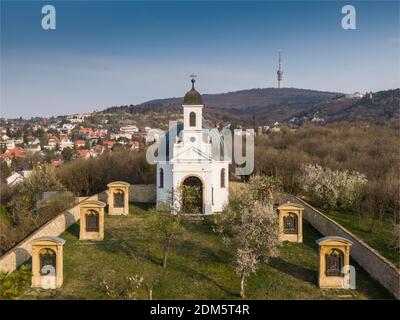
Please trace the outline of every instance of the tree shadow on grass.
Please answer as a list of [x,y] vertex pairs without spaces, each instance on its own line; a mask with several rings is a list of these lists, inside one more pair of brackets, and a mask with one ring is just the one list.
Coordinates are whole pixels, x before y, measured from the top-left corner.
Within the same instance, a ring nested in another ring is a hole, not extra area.
[[324,236],[318,232],[312,225],[303,219],[303,245],[304,245],[315,250],[318,250],[318,245],[316,244],[316,240]]
[[[201,243],[197,241],[180,239],[176,243],[174,248],[172,249],[176,255],[192,262],[204,265],[224,264],[226,265],[232,260],[232,256],[229,251],[217,248],[212,248],[201,245]],[[177,263],[175,259],[174,264],[175,269],[196,280],[209,282],[220,290],[234,298],[240,297],[239,292],[232,292],[210,276],[203,273],[202,272],[191,267],[183,261],[182,263]]]
[[94,241],[95,248],[103,251],[120,255],[126,257],[130,257],[135,260],[144,259],[149,261],[157,265],[161,264],[160,260],[155,257],[150,251],[151,250],[144,249],[145,245],[142,245],[145,241],[134,239],[128,241],[122,237],[117,235],[116,233],[111,234],[107,230],[105,233],[105,240],[101,241]]
[[185,258],[185,259],[196,260],[200,262],[207,263],[226,263],[226,261],[231,261],[232,257],[228,250],[224,250],[219,248],[213,248],[202,246],[200,242],[187,239],[178,239],[175,243],[172,249],[176,254]]
[[62,214],[64,215],[65,223],[64,227],[66,232],[70,233],[70,234],[79,239],[79,222],[76,221],[75,217],[71,212],[67,211],[66,211]]
[[195,280],[201,281],[205,281],[210,283],[225,293],[235,298],[240,298],[239,292],[233,292],[226,288],[215,280],[209,276],[192,268],[187,266],[188,265],[177,265],[176,264],[175,269],[183,273],[187,276],[194,279]]
[[75,223],[73,224],[69,227],[66,230],[66,232],[70,234],[76,238],[77,238],[77,240],[79,239],[80,227],[79,223]]
[[279,257],[280,258],[271,258],[269,265],[277,270],[287,274],[303,281],[308,282],[314,285],[317,285],[317,271],[312,269],[305,268],[301,266],[297,265],[291,263],[286,261]]

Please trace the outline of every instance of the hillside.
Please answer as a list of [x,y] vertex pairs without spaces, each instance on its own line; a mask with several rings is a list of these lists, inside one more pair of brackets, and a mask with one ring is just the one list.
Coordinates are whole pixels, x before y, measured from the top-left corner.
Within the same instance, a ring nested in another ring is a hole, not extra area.
[[[144,278],[147,284],[153,285],[153,299],[239,299],[240,279],[236,273],[232,261],[234,252],[212,231],[213,221],[209,219],[200,220],[184,219],[184,232],[181,238],[175,241],[169,256],[167,268],[163,269],[160,264],[162,260],[162,239],[153,232],[149,224],[152,214],[147,206],[130,203],[130,215],[124,216],[105,216],[106,230],[104,241],[91,242],[79,241],[79,223],[74,224],[60,236],[67,241],[64,247],[64,283],[62,288],[57,290],[26,289],[23,299],[124,299],[123,290],[129,283],[128,277],[139,276]],[[246,290],[249,299],[343,299],[347,300],[370,299],[392,299],[390,295],[360,267],[352,261],[357,271],[357,290],[319,290],[318,285],[318,247],[314,241],[322,236],[309,223],[304,223],[304,243],[284,243],[280,249],[280,256],[272,259],[268,265],[263,264],[256,274],[251,274]],[[149,294],[145,287],[138,287],[135,291],[134,299],[148,299]],[[109,285],[107,291],[104,284]]]
[[[313,90],[290,88],[277,89],[275,88],[265,88],[263,89],[255,89],[243,90],[232,92],[216,94],[203,94],[202,96],[205,103],[208,108],[222,110],[230,110],[228,112],[239,113],[250,110],[256,112],[263,111],[267,108],[280,105],[303,105],[328,100],[337,96],[337,93],[317,91]],[[142,104],[143,105],[156,105],[160,104],[165,105],[181,105],[182,98],[161,99],[149,101]]]
[[313,115],[318,115],[319,117],[324,119],[328,122],[343,121],[348,121],[353,122],[364,121],[381,124],[388,120],[398,117],[400,113],[400,89],[396,89],[392,90],[380,91],[372,94],[372,97],[367,95],[360,99],[354,98],[340,98],[314,105],[310,110],[305,110],[294,115],[294,117],[301,117],[305,116],[311,119]]
[[[278,89],[274,88],[266,88],[262,89],[253,89],[217,94],[202,94],[206,109],[204,113],[205,119],[212,123],[217,121],[228,122],[233,124],[252,125],[254,115],[256,125],[270,125],[277,121],[285,123],[291,121],[300,124],[305,120],[311,120],[315,116],[324,119],[324,122],[347,121],[368,121],[376,123],[382,123],[399,115],[400,89],[381,91],[372,94],[372,99],[368,96],[361,98],[348,98],[340,93],[291,88]],[[101,113],[110,115],[125,114],[123,118],[127,121],[130,117],[134,122],[152,121],[159,125],[167,119],[175,119],[180,118],[182,97],[173,97],[175,98],[159,99],[153,100],[137,105],[114,107],[106,109]]]
[[[334,99],[340,94],[332,92],[325,92],[305,89],[285,88],[281,89],[271,88],[266,88],[262,89],[253,89],[217,94],[202,94],[206,108],[204,115],[207,121],[220,121],[244,124],[253,124],[253,115],[256,115],[256,122],[261,124],[288,120],[294,114],[302,111],[306,111],[316,104]],[[175,98],[159,99],[153,100],[137,105],[114,107],[104,110],[103,113],[108,114],[118,113],[135,114],[148,114],[149,112],[164,113],[168,113],[169,119],[174,118],[175,114],[179,115],[181,111],[182,97],[173,97]]]

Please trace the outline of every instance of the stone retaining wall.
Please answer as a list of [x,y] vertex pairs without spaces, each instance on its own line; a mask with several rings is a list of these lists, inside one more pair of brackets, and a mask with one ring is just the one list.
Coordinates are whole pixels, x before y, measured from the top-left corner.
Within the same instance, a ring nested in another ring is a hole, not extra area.
[[290,201],[304,206],[303,217],[306,220],[316,229],[325,236],[341,236],[353,242],[351,249],[351,257],[366,271],[397,298],[400,299],[400,270],[395,265],[354,235],[339,224],[325,215],[315,208],[301,199],[289,194],[280,194],[280,202],[285,202]]
[[[279,202],[284,202],[289,201],[300,204],[304,207],[303,217],[316,229],[322,234],[326,236],[341,236],[346,238],[353,242],[351,250],[351,255],[354,260],[375,279],[398,298],[400,298],[400,270],[389,261],[346,229],[301,199],[291,195],[283,193],[279,195]],[[0,271],[5,272],[12,272],[31,257],[31,241],[36,238],[42,236],[58,236],[80,218],[79,203],[85,200],[98,200],[107,202],[107,196],[105,192],[88,197],[80,197],[77,205],[55,217],[23,240],[3,255],[0,258]],[[130,201],[148,203],[155,203],[156,197],[156,185],[130,185]]]
[[129,201],[133,202],[146,203],[155,203],[156,201],[156,185],[154,184],[132,184],[134,185],[130,185],[129,192]]
[[[98,200],[107,203],[107,194],[105,191],[90,197],[80,197],[77,205],[72,208],[65,211],[52,219],[28,236],[0,257],[0,271],[5,272],[11,272],[15,270],[30,258],[32,250],[31,245],[31,241],[36,238],[43,236],[58,236],[64,232],[67,228],[77,221],[80,217],[79,203],[85,200]],[[138,184],[136,185],[131,185],[129,191],[129,201],[145,203],[156,203],[156,186],[153,184]]]
[[58,236],[66,230],[70,226],[77,221],[80,217],[79,203],[85,200],[98,200],[98,194],[90,197],[80,197],[77,205],[72,208],[65,211],[52,219],[28,236],[0,257],[0,271],[5,272],[12,272],[31,257],[32,248],[31,245],[31,241],[36,238],[43,236]]

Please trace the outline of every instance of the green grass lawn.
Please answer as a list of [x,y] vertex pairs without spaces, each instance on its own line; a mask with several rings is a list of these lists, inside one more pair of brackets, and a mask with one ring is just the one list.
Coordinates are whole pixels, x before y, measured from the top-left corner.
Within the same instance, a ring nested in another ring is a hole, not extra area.
[[392,232],[393,228],[392,222],[385,220],[376,222],[372,231],[368,231],[371,223],[370,219],[362,220],[359,224],[359,219],[357,215],[345,212],[333,211],[326,215],[340,224],[350,231],[380,253],[383,256],[392,262],[398,267],[400,267],[400,257],[399,252],[394,249],[391,244],[393,236]]
[[395,264],[396,267],[400,268],[400,252],[393,248],[393,222],[386,219],[376,221],[372,230],[373,231],[369,231],[371,223],[371,219],[367,217],[363,217],[360,221],[357,214],[352,212],[338,211],[333,210],[328,213],[315,202],[310,195],[305,195],[304,200],[311,204],[320,211],[338,223],[358,237],[390,261]]
[[[60,236],[67,241],[64,247],[64,284],[61,289],[53,290],[28,289],[22,298],[27,299],[53,298],[58,299],[102,299],[108,297],[100,285],[103,275],[113,273],[117,281],[123,281],[129,276],[139,275],[147,279],[155,276],[159,279],[153,290],[153,299],[239,299],[239,278],[236,274],[232,265],[233,254],[212,231],[212,223],[210,219],[201,221],[185,220],[185,233],[172,250],[165,270],[161,267],[162,247],[160,239],[148,229],[150,214],[146,207],[130,204],[130,216],[105,216],[105,240],[97,242],[78,241],[79,225],[75,224]],[[304,223],[304,244],[283,243],[280,257],[272,260],[269,265],[262,265],[257,273],[249,277],[246,296],[250,299],[372,299],[393,298],[390,294],[356,265],[357,275],[357,290],[322,290],[317,287],[318,253],[315,242],[321,235],[307,223]],[[148,299],[146,290],[138,289],[138,299]]]
[[326,215],[339,223],[377,251],[386,258],[395,264],[399,269],[400,265],[400,259],[399,252],[394,249],[392,245],[393,233],[392,235],[393,226],[392,222],[385,220],[376,222],[371,233],[368,230],[371,223],[369,219],[367,221],[363,220],[359,224],[358,218],[355,214],[351,214],[346,212],[333,211]]

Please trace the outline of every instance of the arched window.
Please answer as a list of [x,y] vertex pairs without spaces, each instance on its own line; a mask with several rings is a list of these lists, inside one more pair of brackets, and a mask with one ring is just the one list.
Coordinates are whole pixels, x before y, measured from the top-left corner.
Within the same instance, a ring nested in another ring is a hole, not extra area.
[[298,222],[297,215],[293,213],[289,213],[287,216],[283,217],[284,231],[285,234],[297,234],[298,231],[297,230]]
[[332,249],[330,253],[326,255],[326,275],[329,276],[341,276],[342,274],[344,255],[342,251],[337,249]]
[[190,112],[189,117],[189,126],[191,127],[195,127],[196,125],[196,113],[194,112]]
[[94,210],[90,210],[86,215],[86,231],[91,232],[98,232],[99,230],[99,214],[95,211]]
[[114,207],[117,208],[123,208],[124,206],[124,191],[120,189],[118,189],[114,191]]
[[225,188],[225,170],[224,167],[221,171],[220,176],[220,184],[221,188]]
[[159,188],[164,188],[164,172],[162,168],[160,168],[159,177]]

